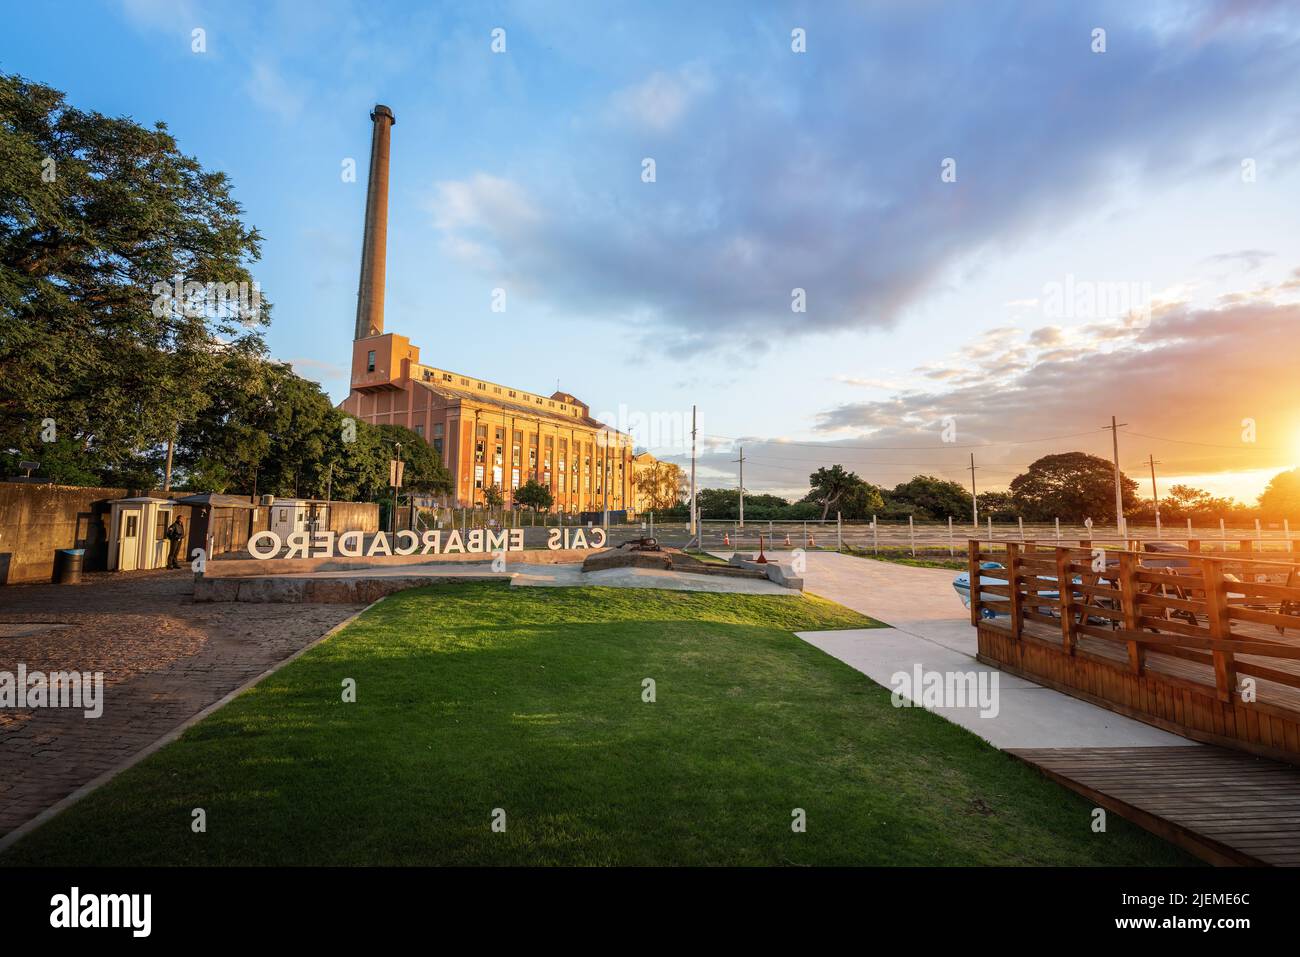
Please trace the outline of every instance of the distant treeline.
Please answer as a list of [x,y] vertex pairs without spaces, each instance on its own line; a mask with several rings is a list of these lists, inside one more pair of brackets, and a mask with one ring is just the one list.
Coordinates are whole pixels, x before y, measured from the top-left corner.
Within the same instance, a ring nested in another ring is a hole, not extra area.
[[[959,483],[924,474],[889,489],[869,483],[838,465],[811,473],[809,494],[794,502],[769,494],[746,494],[744,504],[746,520],[810,520],[839,515],[848,521],[907,519],[945,521],[950,517],[968,522],[972,515],[970,490]],[[1083,452],[1067,452],[1040,457],[1010,483],[1009,490],[978,493],[979,520],[1042,522],[1115,522],[1114,467],[1108,460]],[[1276,474],[1254,506],[1185,485],[1171,485],[1159,499],[1161,522],[1201,522],[1300,519],[1300,468]],[[699,491],[700,514],[703,519],[736,520],[739,516],[739,491],[714,488]],[[1139,483],[1120,472],[1124,512],[1130,522],[1155,523],[1153,500],[1138,496]],[[688,507],[683,504],[665,517],[686,517]]]

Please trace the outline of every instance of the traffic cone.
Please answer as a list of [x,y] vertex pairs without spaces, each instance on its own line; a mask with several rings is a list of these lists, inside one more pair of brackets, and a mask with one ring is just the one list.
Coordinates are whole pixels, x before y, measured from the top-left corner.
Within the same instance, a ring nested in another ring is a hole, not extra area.
[[730,547],[729,533],[724,532],[724,545]]
[[790,534],[787,532],[785,536],[785,546],[791,546]]
[[815,547],[816,544],[814,535],[811,533],[809,533],[808,538],[808,547]]

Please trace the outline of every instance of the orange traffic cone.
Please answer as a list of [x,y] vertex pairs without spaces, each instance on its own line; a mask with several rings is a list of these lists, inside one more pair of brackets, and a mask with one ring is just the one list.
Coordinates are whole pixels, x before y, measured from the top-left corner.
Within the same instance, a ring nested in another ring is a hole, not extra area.
[[815,547],[815,538],[813,534],[809,532],[808,539],[808,547]]
[[787,532],[785,536],[785,545],[790,547],[791,543],[790,534]]
[[729,534],[724,531],[724,546],[730,546]]

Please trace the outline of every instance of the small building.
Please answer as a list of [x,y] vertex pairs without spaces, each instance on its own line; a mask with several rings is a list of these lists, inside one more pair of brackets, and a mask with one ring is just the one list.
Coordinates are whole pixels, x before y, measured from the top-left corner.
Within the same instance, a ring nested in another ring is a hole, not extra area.
[[283,499],[275,498],[269,508],[268,529],[276,533],[284,540],[290,534],[297,532],[307,532],[312,534],[329,529],[329,503],[323,500],[303,499]]
[[113,571],[129,571],[162,568],[166,567],[168,543],[164,534],[176,515],[177,504],[170,499],[142,496],[113,500],[110,504],[110,527],[108,554],[108,570]]
[[191,518],[185,555],[192,556],[195,549],[204,548],[208,558],[229,552],[237,552],[245,549],[256,519],[258,506],[245,497],[214,493],[201,493],[187,496],[176,500],[177,504],[189,506]]

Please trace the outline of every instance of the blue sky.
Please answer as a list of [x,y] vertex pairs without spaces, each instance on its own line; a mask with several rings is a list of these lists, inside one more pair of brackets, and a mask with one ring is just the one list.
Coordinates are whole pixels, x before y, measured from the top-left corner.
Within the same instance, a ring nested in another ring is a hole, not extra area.
[[[77,106],[168,125],[185,151],[232,176],[237,197],[266,240],[255,272],[274,307],[269,348],[341,399],[347,388],[372,104],[394,109],[386,328],[411,336],[425,361],[539,391],[559,384],[617,420],[680,422],[699,404],[709,484],[731,481],[734,443],[745,440],[749,489],[800,493],[810,468],[838,460],[890,487],[921,470],[960,480],[972,446],[992,487],[1043,453],[1078,448],[1108,455],[1110,414],[1130,423],[1120,459],[1133,473],[1152,452],[1166,475],[1246,498],[1298,457],[1300,418],[1293,382],[1299,287],[1300,15],[1281,3],[528,3],[160,2],[10,4],[0,45],[0,68],[61,88]],[[666,426],[643,438],[667,457],[680,457],[679,430]],[[1052,289],[1101,291],[1062,308]],[[348,157],[363,171],[354,184],[339,175]],[[805,289],[807,312],[791,312],[792,289]],[[191,52],[193,29],[206,30],[206,53]],[[490,311],[496,287],[506,289],[506,313]],[[492,53],[492,29],[505,29],[506,52]],[[790,49],[793,29],[806,31],[806,53]],[[1242,442],[1244,419],[1257,423],[1256,442]],[[644,159],[655,160],[656,182],[642,182]],[[955,182],[940,177],[946,158],[955,159]]]

